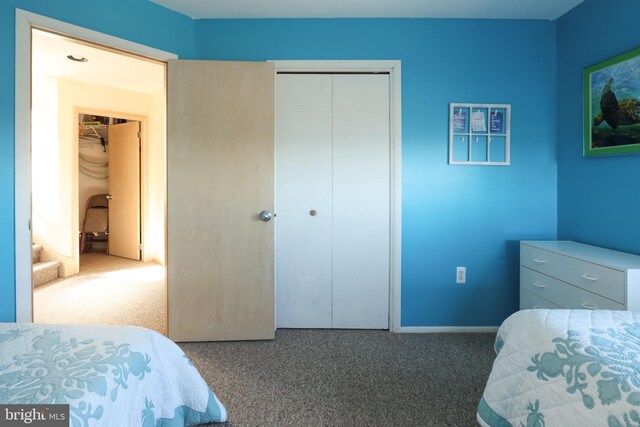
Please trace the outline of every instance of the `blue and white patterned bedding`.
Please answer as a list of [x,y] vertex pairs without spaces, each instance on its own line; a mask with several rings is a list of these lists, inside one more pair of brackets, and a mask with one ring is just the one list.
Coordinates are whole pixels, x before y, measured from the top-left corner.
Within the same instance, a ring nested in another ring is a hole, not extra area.
[[72,427],[89,426],[186,426],[214,422],[224,422],[227,418],[226,410],[178,346],[158,333],[139,327],[81,325],[53,325],[22,323],[0,323],[0,404],[69,404]]
[[495,344],[497,356],[477,411],[477,419],[481,426],[501,427],[588,426],[640,427],[640,312],[597,310],[524,310],[514,314],[504,321],[498,332]]

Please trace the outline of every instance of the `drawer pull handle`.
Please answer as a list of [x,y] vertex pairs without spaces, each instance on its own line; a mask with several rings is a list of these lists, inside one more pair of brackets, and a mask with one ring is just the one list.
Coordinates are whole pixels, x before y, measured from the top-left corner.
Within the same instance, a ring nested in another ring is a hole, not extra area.
[[534,258],[534,260],[533,261],[540,264],[545,264],[546,262],[546,261],[542,259]]
[[583,274],[582,277],[583,278],[586,280],[591,281],[596,281],[599,279],[596,277],[588,276],[587,274]]
[[533,285],[539,288],[546,288],[546,285],[538,282],[534,282]]
[[539,309],[542,307],[535,305],[531,308],[535,309]]
[[593,306],[586,303],[583,303],[582,306],[583,308],[591,310],[595,310],[598,308],[595,306]]

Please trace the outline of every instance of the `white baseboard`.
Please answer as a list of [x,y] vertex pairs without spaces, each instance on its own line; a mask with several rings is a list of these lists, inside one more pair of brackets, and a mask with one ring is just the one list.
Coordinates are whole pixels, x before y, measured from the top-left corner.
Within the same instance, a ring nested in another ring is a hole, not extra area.
[[459,326],[445,326],[441,327],[401,327],[399,331],[401,333],[494,333],[498,331],[499,326],[473,326],[469,327]]

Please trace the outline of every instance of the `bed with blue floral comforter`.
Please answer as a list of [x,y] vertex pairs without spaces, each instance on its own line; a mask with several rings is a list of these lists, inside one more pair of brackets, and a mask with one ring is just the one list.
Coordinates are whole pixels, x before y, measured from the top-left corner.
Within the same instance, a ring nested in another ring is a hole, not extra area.
[[498,332],[495,344],[497,356],[477,412],[477,419],[481,426],[543,427],[548,426],[585,426],[640,427],[640,312],[597,310],[538,310],[519,311],[504,321]]
[[23,323],[0,323],[0,404],[69,404],[70,425],[74,427],[87,426],[184,426],[227,421],[227,411],[207,385],[199,373],[176,344],[156,332],[139,327],[82,325],[54,325]]

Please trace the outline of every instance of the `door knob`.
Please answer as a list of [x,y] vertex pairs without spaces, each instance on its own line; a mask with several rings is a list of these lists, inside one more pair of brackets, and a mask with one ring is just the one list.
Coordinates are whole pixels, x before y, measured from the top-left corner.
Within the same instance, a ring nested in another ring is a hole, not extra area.
[[317,211],[313,209],[314,210],[310,210],[309,214],[311,215],[309,216],[315,216],[317,215]]
[[274,215],[269,211],[268,210],[264,210],[260,212],[260,218],[263,222],[267,222],[271,220]]
[[113,196],[111,194],[107,194],[105,197],[106,199],[111,200],[113,199]]

